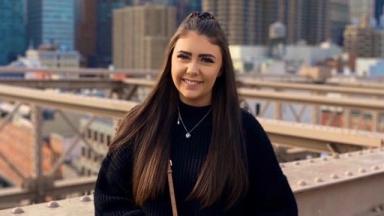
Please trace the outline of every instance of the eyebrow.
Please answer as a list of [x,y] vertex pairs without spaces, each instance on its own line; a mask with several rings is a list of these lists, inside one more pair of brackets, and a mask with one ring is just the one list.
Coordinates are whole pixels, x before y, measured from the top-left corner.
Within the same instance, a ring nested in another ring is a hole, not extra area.
[[[202,53],[204,54],[200,54],[197,56],[202,57],[210,57],[216,59],[216,57],[214,55],[210,54]],[[190,56],[192,56],[192,53],[190,52],[185,51],[181,50],[177,52],[180,53]]]

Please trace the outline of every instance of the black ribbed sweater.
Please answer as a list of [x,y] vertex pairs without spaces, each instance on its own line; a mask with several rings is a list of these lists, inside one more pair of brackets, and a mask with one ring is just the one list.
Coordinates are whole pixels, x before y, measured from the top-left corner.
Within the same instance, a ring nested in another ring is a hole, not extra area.
[[[175,124],[172,130],[171,156],[173,163],[173,176],[179,216],[216,215],[251,215],[270,216],[297,215],[297,206],[292,192],[287,181],[280,168],[275,156],[270,142],[264,130],[253,116],[246,111],[242,111],[242,121],[247,149],[250,186],[248,193],[230,210],[224,212],[224,206],[221,201],[208,208],[202,208],[197,200],[186,200],[194,185],[203,162],[207,154],[211,136],[212,126],[212,114],[202,121],[191,134],[189,140],[185,136],[185,130],[181,124]],[[131,176],[132,168],[132,150],[127,146],[108,154],[102,163],[96,184],[94,196],[95,215],[117,215],[132,216],[136,215],[161,216],[168,216],[172,215],[171,207],[168,190],[155,200],[147,201],[141,209],[132,202]],[[210,107],[194,107],[184,104],[180,104],[180,111],[185,124],[189,130],[207,113]]]

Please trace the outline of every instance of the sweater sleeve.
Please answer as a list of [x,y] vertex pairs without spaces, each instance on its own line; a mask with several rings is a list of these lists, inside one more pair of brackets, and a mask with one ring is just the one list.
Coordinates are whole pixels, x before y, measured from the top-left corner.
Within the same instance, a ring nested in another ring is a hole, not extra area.
[[249,191],[245,202],[247,211],[252,215],[275,216],[294,216],[298,215],[297,205],[292,191],[287,180],[280,167],[273,150],[272,145],[265,131],[253,115],[245,111],[242,111],[243,126],[245,131],[245,137],[247,149],[250,185]]
[[132,185],[131,175],[132,171],[131,152],[126,149],[120,149],[113,153],[109,152],[104,159],[101,166],[96,183],[94,195],[95,216],[140,216],[144,215],[143,211],[137,206],[133,202],[131,185]]

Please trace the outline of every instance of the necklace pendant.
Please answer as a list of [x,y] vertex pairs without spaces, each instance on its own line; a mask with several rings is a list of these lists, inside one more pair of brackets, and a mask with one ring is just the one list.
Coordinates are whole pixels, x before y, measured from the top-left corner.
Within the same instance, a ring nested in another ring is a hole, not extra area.
[[178,118],[177,123],[177,125],[180,125],[180,120]]
[[185,135],[186,138],[190,138],[191,136],[191,135],[188,131]]

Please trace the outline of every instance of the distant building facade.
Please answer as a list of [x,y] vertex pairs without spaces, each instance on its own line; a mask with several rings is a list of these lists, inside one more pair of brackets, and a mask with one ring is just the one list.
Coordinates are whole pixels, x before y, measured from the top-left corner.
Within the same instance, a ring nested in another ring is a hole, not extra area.
[[235,70],[239,73],[268,73],[273,71],[277,71],[281,74],[289,72],[295,73],[303,65],[313,66],[329,59],[331,59],[341,54],[343,50],[338,46],[331,43],[323,43],[319,46],[310,46],[305,44],[287,45],[284,53],[279,60],[268,58],[268,49],[264,46],[248,46],[230,45],[230,50]]
[[[100,121],[94,121],[91,125],[87,127],[84,139],[91,145],[83,145],[81,148],[81,154],[79,160],[75,164],[80,172],[80,175],[86,176],[95,175],[99,172],[100,166],[103,159],[108,151],[108,146],[111,142],[112,138],[114,134],[113,127],[112,123],[108,123]],[[81,128],[84,128],[89,120],[83,119],[80,122]]]
[[273,23],[278,20],[279,12],[279,0],[255,0],[251,1],[243,0],[230,0],[226,1],[212,0],[202,0],[202,9],[205,11],[212,12],[219,21],[228,39],[230,45],[250,45],[263,44],[267,43],[269,26]]
[[383,78],[384,76],[384,61],[383,59],[373,58],[357,58],[356,61],[356,75],[363,77],[374,78],[379,77]]
[[53,43],[57,45],[63,49],[70,50],[74,50],[75,27],[74,18],[75,12],[74,0],[27,0],[28,14],[28,39],[32,44],[35,48],[42,44]]
[[374,0],[349,0],[350,15],[350,19],[352,24],[359,24],[363,18],[369,18],[369,22],[371,22],[373,20],[374,12]]
[[96,67],[96,54],[97,56],[96,49],[96,18],[97,0],[77,0],[75,10],[76,8],[75,15],[76,30],[75,39],[75,49],[81,54],[82,58],[82,64],[87,67]]
[[137,5],[154,4],[172,6],[176,7],[176,16],[177,24],[179,24],[190,12],[195,11],[201,11],[202,7],[202,1],[200,0],[133,0],[133,5]]
[[29,50],[26,52],[26,56],[28,59],[40,61],[42,67],[53,68],[78,68],[80,64],[80,56],[78,52],[76,51],[70,51],[64,52],[57,50],[49,51],[51,50]]
[[369,24],[367,19],[366,22],[359,25],[348,25],[344,33],[344,47],[345,51],[356,57],[382,57],[384,53],[383,50],[384,36],[383,32],[376,29],[368,25]]
[[268,43],[268,30],[271,25],[278,21],[282,22],[287,28],[286,43],[292,44],[304,39],[309,44],[316,45],[326,40],[330,37],[330,19],[329,14],[330,4],[330,0],[258,0],[249,1],[245,0],[229,0],[225,1],[213,0],[203,0],[202,9],[213,13],[221,23],[231,45],[256,45],[260,44],[264,45]]
[[164,52],[167,44],[170,38],[176,29],[176,9],[173,7],[161,5],[145,5],[141,6],[133,6],[115,10],[113,18],[113,63],[116,68],[143,69],[159,69],[163,61]]
[[113,10],[127,6],[132,4],[132,0],[97,0],[96,13],[96,63],[97,67],[108,67],[112,62],[112,24]]
[[23,0],[0,0],[0,51],[0,65],[5,65],[14,60],[17,59],[17,56],[25,52],[26,47],[27,49],[27,44],[25,28],[25,17],[24,15],[25,5]]
[[324,0],[320,1],[314,0],[279,0],[279,20],[285,24],[287,28],[287,36],[286,40],[288,44],[293,44],[299,42],[297,41],[305,40],[307,44],[313,45],[317,45],[326,40],[330,37],[330,10],[330,0]]
[[384,0],[375,0],[374,12],[374,16],[377,26],[384,26],[384,21],[382,17],[383,17],[383,10],[384,4]]
[[330,0],[329,12],[330,20],[330,37],[331,41],[339,45],[343,44],[344,37],[343,36],[345,28],[350,22],[349,11],[349,4],[348,0]]

